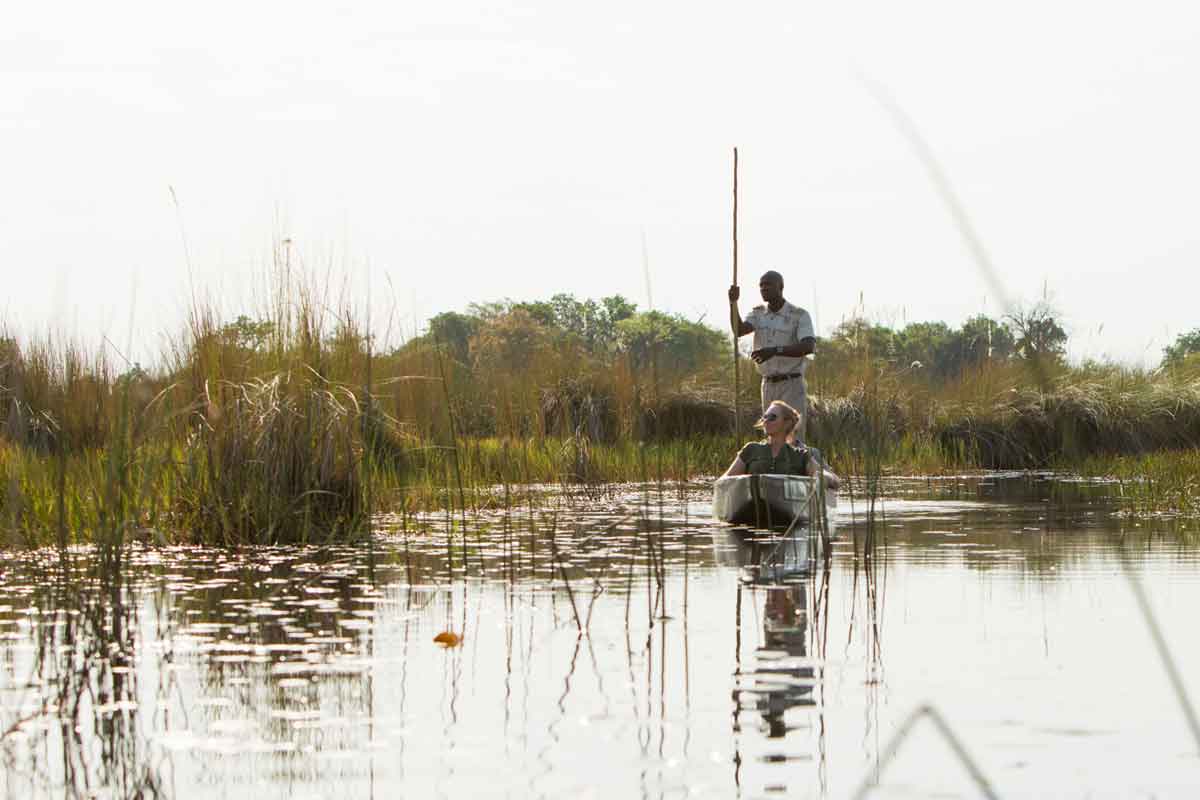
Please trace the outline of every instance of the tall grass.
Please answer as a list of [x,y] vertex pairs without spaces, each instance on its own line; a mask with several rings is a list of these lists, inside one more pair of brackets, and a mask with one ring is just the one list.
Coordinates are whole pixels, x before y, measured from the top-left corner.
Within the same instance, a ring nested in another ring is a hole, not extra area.
[[[1004,469],[1028,469],[1075,463],[1094,456],[1131,455],[1200,446],[1200,376],[1181,372],[1148,371],[1101,365],[1034,371],[1020,361],[979,367],[950,382],[932,384],[910,370],[871,366],[872,374],[821,375],[813,413],[813,438],[827,440],[823,447],[832,454],[869,436],[882,425],[886,431],[885,458],[892,465],[942,460],[943,465]],[[1043,379],[1047,388],[1037,388]]]
[[[685,374],[654,362],[649,369],[617,354],[598,361],[565,343],[538,345],[537,357],[466,364],[436,342],[421,341],[379,352],[349,304],[283,270],[267,307],[251,318],[221,319],[212,307],[197,309],[152,368],[117,368],[109,356],[47,337],[23,340],[0,335],[0,533],[10,545],[93,540],[119,523],[122,536],[231,545],[342,540],[362,534],[372,511],[440,506],[458,513],[499,502],[496,486],[538,483],[591,487],[646,477],[646,464],[668,481],[720,473],[735,451],[729,439],[733,410],[723,365]],[[1148,372],[1101,365],[1033,371],[1020,360],[983,364],[954,380],[938,382],[864,353],[840,364],[813,364],[809,437],[836,471],[856,476],[868,501],[879,493],[879,478],[890,471],[935,472],[968,468],[1042,468],[1085,463],[1101,472],[1097,459],[1193,448],[1200,444],[1200,375],[1194,370]],[[1147,503],[1189,508],[1185,488],[1137,490]],[[1191,462],[1173,461],[1181,477],[1136,482],[1137,487],[1182,485]],[[1137,469],[1154,471],[1157,461],[1121,461],[1117,465],[1132,488]],[[757,406],[757,386],[743,387],[744,431]]]
[[1133,515],[1176,515],[1192,517],[1200,516],[1200,450],[1190,449],[1149,453],[1144,455],[1103,458],[1092,457],[1070,467],[1084,476],[1110,480],[1116,484],[1116,490],[1111,495],[1122,510]]
[[340,315],[332,331],[323,329],[328,317],[305,289],[299,289],[274,308],[258,346],[247,346],[207,310],[197,310],[184,336],[176,340],[155,373],[134,369],[118,376],[102,354],[86,359],[75,346],[60,347],[48,340],[23,344],[5,337],[0,388],[4,440],[0,444],[0,475],[6,488],[0,507],[8,535],[28,544],[44,543],[50,530],[69,531],[72,539],[107,541],[112,533],[228,544],[293,542],[348,537],[358,530],[365,516],[365,476],[373,471],[371,453],[385,447],[389,429],[385,418],[363,414],[355,379],[363,340],[348,314]]

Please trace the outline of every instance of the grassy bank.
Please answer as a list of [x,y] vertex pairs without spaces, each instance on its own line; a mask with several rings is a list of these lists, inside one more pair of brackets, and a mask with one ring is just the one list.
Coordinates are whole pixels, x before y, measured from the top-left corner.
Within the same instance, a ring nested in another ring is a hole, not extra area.
[[1200,516],[1200,450],[1191,449],[1182,451],[1167,451],[1135,456],[1125,456],[1087,459],[1071,466],[1075,471],[1084,476],[1109,480],[1115,483],[1114,495],[1123,511],[1136,516],[1177,515],[1192,517]]
[[[379,352],[351,309],[335,310],[316,292],[282,282],[272,307],[254,318],[222,319],[200,308],[151,369],[114,364],[112,356],[57,341],[0,336],[0,534],[10,546],[137,538],[230,545],[345,540],[365,532],[371,513],[430,507],[463,510],[498,502],[505,486],[554,483],[588,487],[615,482],[686,479],[721,472],[749,431],[758,403],[752,365],[744,362],[741,432],[735,437],[728,365],[708,340],[662,316],[645,316],[618,330],[630,343],[602,350],[577,338],[531,335],[530,320],[514,311],[468,341],[489,355],[471,360],[451,343],[425,337]],[[1118,478],[1142,510],[1196,511],[1194,447],[1200,444],[1200,373],[1185,368],[1147,372],[1100,365],[1073,368],[1012,358],[973,364],[952,378],[930,376],[862,352],[831,347],[831,356],[812,365],[809,437],[840,473],[869,480],[891,471],[922,474],[974,468],[1077,468]],[[691,347],[691,360],[677,358],[668,347]]]
[[868,428],[868,419],[882,420],[890,440],[912,439],[921,443],[919,450],[932,450],[938,459],[993,469],[1037,469],[1063,463],[1077,463],[1094,456],[1136,455],[1165,450],[1189,449],[1200,445],[1200,373],[1179,371],[1141,371],[1103,365],[1056,369],[1049,374],[1038,374],[1023,363],[975,369],[953,381],[932,385],[886,370],[847,379],[845,374],[813,381],[826,392],[817,391],[814,406],[814,435],[830,437],[832,452],[840,440],[855,438],[854,430]]

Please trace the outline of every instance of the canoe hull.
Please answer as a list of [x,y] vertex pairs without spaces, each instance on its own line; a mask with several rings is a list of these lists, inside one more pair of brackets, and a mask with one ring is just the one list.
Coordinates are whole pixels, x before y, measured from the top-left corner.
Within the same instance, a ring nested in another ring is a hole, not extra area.
[[[766,474],[721,477],[713,486],[713,515],[716,520],[728,523],[766,529],[786,527],[797,521],[802,524],[811,521],[818,508],[818,494],[815,479],[807,476]],[[826,508],[835,507],[836,500],[831,491],[825,490]]]

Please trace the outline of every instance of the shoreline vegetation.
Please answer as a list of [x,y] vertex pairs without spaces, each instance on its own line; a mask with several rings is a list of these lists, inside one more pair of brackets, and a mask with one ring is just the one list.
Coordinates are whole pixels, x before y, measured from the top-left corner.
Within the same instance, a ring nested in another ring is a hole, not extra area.
[[[728,334],[676,315],[642,311],[621,296],[582,301],[560,294],[547,301],[494,303],[434,316],[426,334],[378,351],[365,322],[346,306],[331,312],[326,297],[286,275],[277,276],[276,299],[265,313],[228,320],[201,306],[153,367],[117,366],[111,356],[50,338],[22,339],[0,329],[0,543],[16,547],[131,540],[236,545],[344,541],[367,531],[371,515],[445,508],[450,515],[506,500],[511,485],[552,484],[589,486],[632,481],[680,481],[719,474],[750,432],[759,397],[752,363],[742,357],[739,433],[735,438]],[[836,471],[865,486],[885,473],[934,474],[976,469],[1052,469],[1117,480],[1121,502],[1131,513],[1200,513],[1200,334],[1181,336],[1154,371],[1101,363],[1069,365],[1064,358],[1067,336],[1045,305],[999,320],[976,316],[956,330],[942,323],[913,323],[897,329],[853,317],[819,342],[810,378],[809,438]]]

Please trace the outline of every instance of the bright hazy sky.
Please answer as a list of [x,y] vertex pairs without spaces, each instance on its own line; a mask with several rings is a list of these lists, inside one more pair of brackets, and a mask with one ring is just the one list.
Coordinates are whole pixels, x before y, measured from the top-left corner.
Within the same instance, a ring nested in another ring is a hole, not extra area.
[[789,299],[812,310],[821,334],[863,305],[869,316],[890,323],[1004,313],[923,164],[864,80],[883,84],[935,153],[1013,300],[1029,303],[1048,293],[1072,335],[1072,356],[1154,362],[1176,335],[1200,326],[1195,274],[1200,260],[1200,9],[1185,2],[827,3],[541,2],[216,2],[181,5],[157,2],[7,4],[0,14],[0,263],[4,280],[0,323],[26,334],[53,328],[88,339],[102,334],[146,361],[178,327],[189,303],[189,281],[230,312],[244,310],[269,263],[273,241],[290,237],[294,259],[347,274],[350,296],[409,334],[434,313],[492,299],[623,294],[646,307],[648,278],[654,306],[724,326],[730,273],[731,149],[740,147],[743,313],[764,268],[781,270]]

